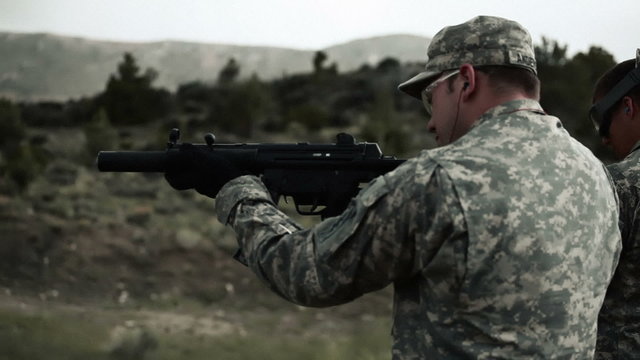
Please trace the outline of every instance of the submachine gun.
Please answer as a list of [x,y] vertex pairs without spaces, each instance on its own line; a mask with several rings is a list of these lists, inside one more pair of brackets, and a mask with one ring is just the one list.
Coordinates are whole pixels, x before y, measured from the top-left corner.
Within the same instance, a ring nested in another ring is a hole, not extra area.
[[[335,143],[327,144],[295,143],[246,143],[216,144],[214,135],[209,133],[204,136],[205,144],[193,144],[204,151],[212,151],[222,155],[245,173],[259,176],[270,192],[273,199],[277,204],[281,197],[293,199],[297,211],[302,215],[319,215],[324,218],[341,214],[355,195],[360,191],[362,185],[367,183],[373,179],[394,169],[404,161],[391,156],[383,155],[377,143],[357,142],[353,136],[345,133],[337,134]],[[99,151],[96,162],[100,172],[167,172],[179,156],[179,145],[180,130],[171,129],[166,151]]]

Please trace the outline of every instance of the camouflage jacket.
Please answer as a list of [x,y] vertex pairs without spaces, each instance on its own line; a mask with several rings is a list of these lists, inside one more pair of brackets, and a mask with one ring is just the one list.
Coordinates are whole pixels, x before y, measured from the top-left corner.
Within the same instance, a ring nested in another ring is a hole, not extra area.
[[348,302],[365,293],[394,284],[393,359],[507,358],[592,358],[595,349],[597,316],[620,250],[620,234],[617,226],[618,208],[612,184],[602,164],[589,151],[568,135],[557,118],[545,115],[535,100],[516,100],[488,110],[466,135],[444,148],[425,150],[393,171],[372,181],[351,203],[342,215],[325,220],[309,229],[303,229],[274,206],[264,185],[255,177],[243,176],[225,185],[216,199],[217,219],[232,226],[250,268],[276,292],[288,300],[307,306],[329,306]]
[[623,248],[618,266],[607,292],[599,318],[598,329],[597,359],[640,359],[640,208],[640,142],[623,161],[607,166],[614,181],[620,202],[620,225]]

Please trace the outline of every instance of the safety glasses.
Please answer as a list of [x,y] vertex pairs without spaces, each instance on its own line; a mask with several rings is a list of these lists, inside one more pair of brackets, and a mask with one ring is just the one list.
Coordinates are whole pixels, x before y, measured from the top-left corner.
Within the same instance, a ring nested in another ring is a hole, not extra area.
[[438,85],[448,79],[458,74],[459,70],[454,71],[441,77],[430,84],[421,92],[421,96],[423,104],[426,110],[428,115],[431,116],[432,114],[432,94]]
[[610,112],[615,105],[632,89],[640,84],[640,49],[636,49],[636,60],[635,69],[630,72],[619,82],[601,99],[592,105],[589,112],[589,116],[594,125],[595,128],[601,137],[608,137],[611,120]]

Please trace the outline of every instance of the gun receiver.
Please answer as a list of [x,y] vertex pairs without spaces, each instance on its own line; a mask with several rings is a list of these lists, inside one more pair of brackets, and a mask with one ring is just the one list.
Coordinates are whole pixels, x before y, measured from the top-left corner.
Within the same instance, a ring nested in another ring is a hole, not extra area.
[[[205,134],[205,144],[194,144],[206,151],[215,151],[224,156],[245,172],[261,177],[276,204],[281,197],[293,199],[297,212],[303,215],[319,215],[324,218],[340,214],[347,206],[349,202],[360,190],[361,184],[367,183],[373,179],[394,169],[404,161],[391,156],[383,155],[377,143],[357,142],[353,136],[345,133],[339,133],[334,144],[286,143],[250,143],[216,144],[213,134]],[[171,163],[171,157],[177,155],[180,133],[178,129],[171,129],[166,151],[99,151],[96,163],[100,172],[166,172]]]

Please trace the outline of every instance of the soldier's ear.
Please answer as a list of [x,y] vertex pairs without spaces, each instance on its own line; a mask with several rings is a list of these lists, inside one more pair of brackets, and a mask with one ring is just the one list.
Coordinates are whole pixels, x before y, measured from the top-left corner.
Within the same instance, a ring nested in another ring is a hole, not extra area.
[[625,96],[622,100],[624,106],[623,110],[625,115],[629,115],[634,116],[635,114],[636,116],[635,111],[637,108],[633,98],[629,96]]

